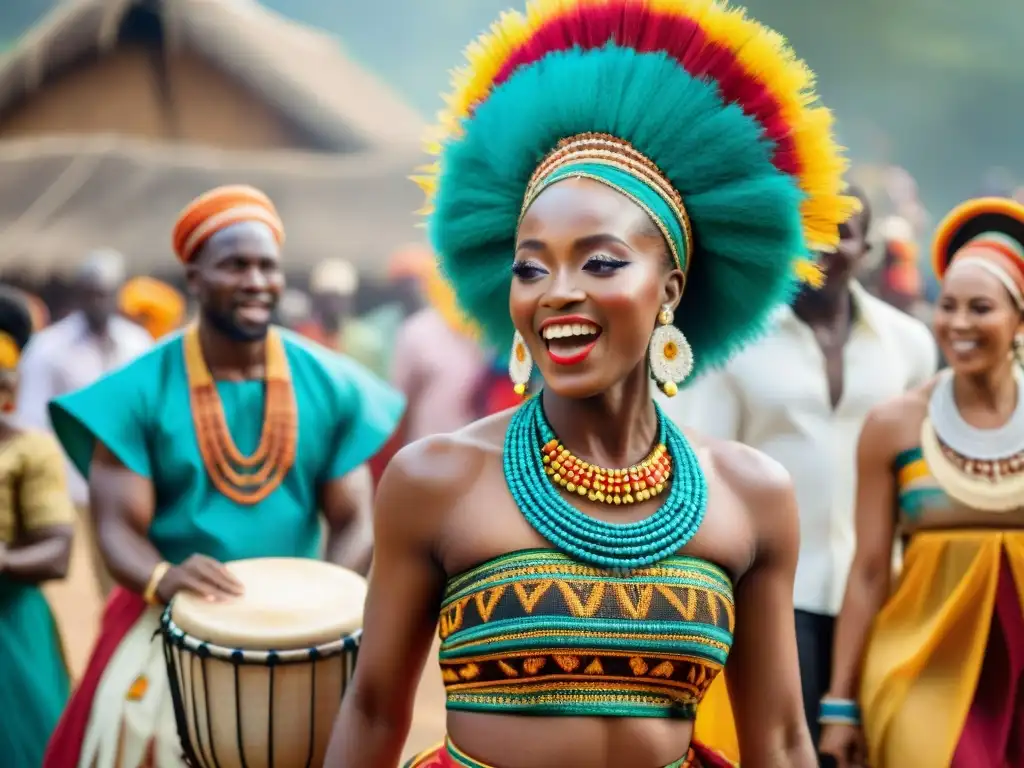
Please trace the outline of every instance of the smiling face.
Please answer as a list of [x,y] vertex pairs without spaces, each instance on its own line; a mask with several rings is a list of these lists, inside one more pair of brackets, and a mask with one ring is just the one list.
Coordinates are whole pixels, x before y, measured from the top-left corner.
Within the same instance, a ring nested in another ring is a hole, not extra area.
[[254,341],[266,336],[274,310],[284,289],[285,281],[281,267],[279,246],[270,228],[259,222],[244,222],[226,228],[212,236],[199,253],[189,271],[189,287],[198,299],[204,319],[225,336],[240,341]]
[[1021,314],[1006,288],[997,277],[981,266],[970,261],[953,261],[945,276],[934,318],[934,332],[944,357],[958,374],[976,375],[1005,365],[1016,334],[1022,332]]
[[609,187],[593,180],[571,178],[555,183],[539,195],[524,216],[518,232],[510,300],[511,318],[526,342],[549,390],[564,397],[583,398],[603,393],[644,366],[646,350],[660,310],[666,306],[674,310],[683,291],[683,274],[670,262],[667,247],[657,227],[637,205]]

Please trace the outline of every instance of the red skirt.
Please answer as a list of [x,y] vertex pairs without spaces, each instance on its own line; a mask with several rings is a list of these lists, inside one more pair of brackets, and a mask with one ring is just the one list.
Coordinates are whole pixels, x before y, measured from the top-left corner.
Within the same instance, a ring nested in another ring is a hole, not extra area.
[[986,651],[974,698],[950,768],[986,768],[991,765],[1006,768],[1024,768],[1024,618],[1021,611],[1021,602],[1010,565],[1004,552],[1002,559],[994,609]]

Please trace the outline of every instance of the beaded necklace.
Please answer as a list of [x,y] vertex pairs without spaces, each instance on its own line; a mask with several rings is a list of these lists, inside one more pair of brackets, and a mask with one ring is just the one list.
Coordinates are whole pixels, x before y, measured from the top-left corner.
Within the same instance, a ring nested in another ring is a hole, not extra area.
[[245,456],[238,450],[227,426],[216,385],[202,355],[197,326],[192,326],[184,335],[183,344],[193,420],[201,456],[210,479],[219,492],[239,504],[254,505],[268,497],[281,483],[294,463],[297,443],[297,412],[288,364],[282,340],[273,328],[266,337],[265,379],[266,383],[265,412],[259,445],[251,455]]
[[590,517],[568,502],[548,478],[537,442],[548,443],[555,436],[544,416],[540,396],[535,396],[521,406],[511,418],[506,436],[503,455],[504,475],[512,496],[528,523],[553,545],[581,562],[619,572],[626,572],[654,564],[677,552],[693,537],[703,520],[707,498],[707,482],[694,451],[679,429],[656,407],[658,422],[658,444],[666,446],[675,468],[672,482],[662,505],[647,519],[625,524],[610,523]]
[[610,504],[630,504],[642,502],[660,494],[664,489],[671,475],[671,459],[664,444],[660,443],[640,462],[629,467],[620,469],[608,469],[583,461],[563,445],[553,436],[541,448],[545,471],[552,483],[593,501],[598,501]]

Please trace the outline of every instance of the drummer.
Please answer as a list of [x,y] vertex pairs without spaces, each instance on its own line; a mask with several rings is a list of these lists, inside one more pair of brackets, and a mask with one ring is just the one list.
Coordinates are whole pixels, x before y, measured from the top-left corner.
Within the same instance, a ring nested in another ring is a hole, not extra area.
[[361,573],[368,568],[371,546],[371,479],[364,464],[394,431],[404,406],[401,396],[353,362],[271,324],[272,313],[285,285],[281,257],[284,228],[271,200],[255,188],[235,186],[215,189],[194,200],[180,215],[172,240],[199,308],[198,322],[164,340],[148,353],[88,387],[51,402],[53,428],[72,461],[89,480],[99,549],[119,585],[108,601],[99,638],[85,674],[49,746],[44,767],[180,766],[180,751],[160,643],[150,642],[159,625],[160,608],[182,589],[217,601],[240,593],[241,586],[220,563],[255,557],[317,558],[320,548],[319,511],[328,523],[327,559]]

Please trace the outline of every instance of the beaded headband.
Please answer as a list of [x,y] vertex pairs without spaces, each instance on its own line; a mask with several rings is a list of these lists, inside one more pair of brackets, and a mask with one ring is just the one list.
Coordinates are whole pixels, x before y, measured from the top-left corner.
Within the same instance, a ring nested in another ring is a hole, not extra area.
[[520,214],[520,221],[539,194],[552,184],[567,178],[589,178],[609,186],[629,198],[645,211],[662,232],[678,268],[687,271],[693,249],[693,241],[690,220],[681,196],[657,165],[628,142],[608,134],[589,132],[559,140],[555,149],[542,160],[529,180]]

